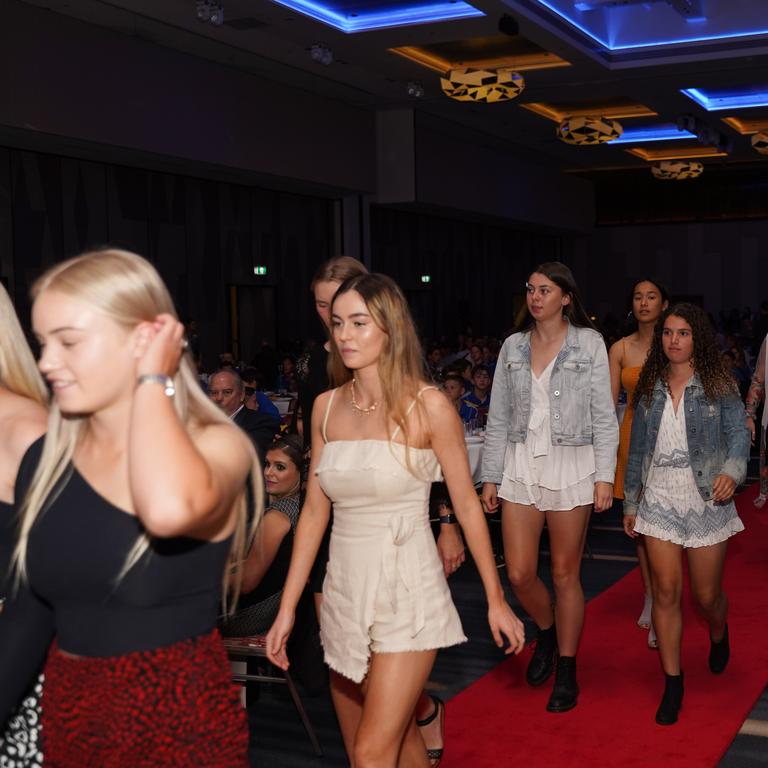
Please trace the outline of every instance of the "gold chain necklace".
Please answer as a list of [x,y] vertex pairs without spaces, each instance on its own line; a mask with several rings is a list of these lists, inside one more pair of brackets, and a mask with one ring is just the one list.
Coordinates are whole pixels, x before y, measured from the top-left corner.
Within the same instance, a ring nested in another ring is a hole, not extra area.
[[374,402],[368,407],[361,407],[357,402],[355,394],[355,386],[356,380],[353,378],[351,382],[350,390],[351,394],[351,405],[354,411],[362,415],[371,415],[377,408],[380,402],[376,401]]

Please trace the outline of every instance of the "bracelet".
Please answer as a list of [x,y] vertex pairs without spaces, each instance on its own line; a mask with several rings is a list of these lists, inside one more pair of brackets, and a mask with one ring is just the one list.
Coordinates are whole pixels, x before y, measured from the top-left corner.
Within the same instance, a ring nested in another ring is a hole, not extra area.
[[161,374],[148,374],[140,376],[137,380],[137,387],[146,383],[157,383],[163,385],[164,389],[164,394],[169,397],[173,397],[176,391],[174,381],[171,377]]
[[440,524],[450,524],[452,525],[457,523],[456,514],[450,513],[439,515],[439,520]]

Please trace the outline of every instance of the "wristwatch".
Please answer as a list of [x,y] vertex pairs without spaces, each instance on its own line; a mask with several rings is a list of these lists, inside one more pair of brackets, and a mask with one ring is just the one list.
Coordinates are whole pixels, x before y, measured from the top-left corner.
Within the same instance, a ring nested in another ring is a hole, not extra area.
[[164,389],[164,394],[169,397],[173,397],[176,393],[174,380],[169,376],[158,374],[148,374],[140,376],[137,380],[137,386],[147,383],[157,383],[163,385]]
[[451,513],[446,513],[448,514],[443,514],[439,515],[439,520],[440,524],[456,524],[457,520],[455,514]]

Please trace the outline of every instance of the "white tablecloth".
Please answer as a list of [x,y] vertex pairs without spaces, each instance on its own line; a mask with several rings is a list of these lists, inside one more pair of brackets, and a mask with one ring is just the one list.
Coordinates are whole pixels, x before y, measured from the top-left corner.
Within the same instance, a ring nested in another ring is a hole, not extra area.
[[484,442],[471,438],[469,442],[465,442],[467,450],[471,475],[474,483],[476,484],[480,483],[481,470]]

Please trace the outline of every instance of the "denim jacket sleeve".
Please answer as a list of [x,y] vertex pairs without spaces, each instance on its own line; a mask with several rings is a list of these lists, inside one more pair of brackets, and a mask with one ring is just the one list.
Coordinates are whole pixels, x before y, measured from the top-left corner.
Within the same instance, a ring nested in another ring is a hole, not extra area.
[[611,392],[607,351],[602,336],[596,339],[591,385],[591,398],[590,402],[596,472],[595,482],[614,483],[619,437],[618,422]]
[[725,443],[726,453],[726,458],[721,472],[731,477],[738,486],[745,479],[750,448],[750,434],[745,423],[746,416],[744,407],[740,399],[734,395],[721,400],[721,427]]
[[625,515],[636,515],[642,493],[643,480],[642,475],[643,462],[647,452],[647,443],[648,409],[641,401],[634,410],[632,417],[632,425],[627,464],[624,481],[624,498],[623,511]]
[[508,438],[509,420],[509,412],[511,401],[510,383],[503,362],[506,358],[506,351],[512,337],[508,337],[499,352],[498,363],[495,369],[490,403],[488,412],[482,462],[481,481],[490,483],[501,484],[502,480],[504,460]]

